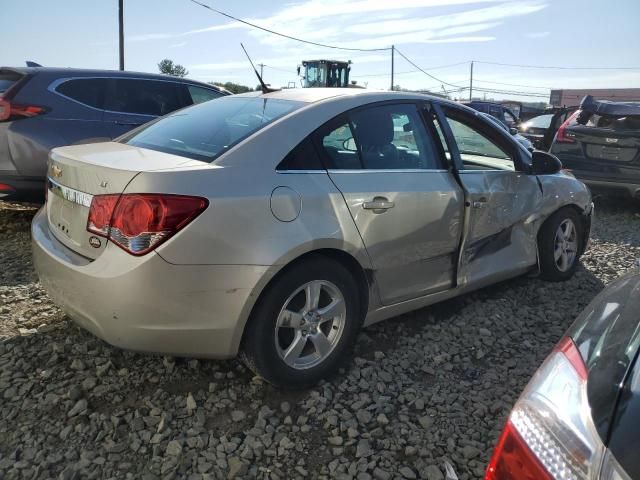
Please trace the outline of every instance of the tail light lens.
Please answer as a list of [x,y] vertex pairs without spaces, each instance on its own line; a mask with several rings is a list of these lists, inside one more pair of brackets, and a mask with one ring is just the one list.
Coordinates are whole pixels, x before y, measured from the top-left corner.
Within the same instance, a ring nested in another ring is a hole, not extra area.
[[32,105],[23,105],[14,103],[0,96],[0,121],[12,119],[30,118],[41,114],[46,113],[47,109],[44,107]]
[[147,194],[125,194],[121,195],[98,195],[94,196],[91,204],[87,226],[89,232],[105,237],[132,255],[143,255],[156,248],[184,227],[206,209],[208,202],[205,198],[179,195]]
[[587,371],[579,352],[571,339],[566,337],[558,345],[536,373],[517,402],[512,411],[487,469],[486,480],[559,479],[574,479],[579,480],[596,478],[605,448],[592,422],[586,387]]
[[580,110],[578,110],[567,118],[565,122],[560,126],[556,134],[555,142],[560,143],[575,143],[576,141],[572,134],[566,131],[567,127],[572,124],[573,120],[580,114]]

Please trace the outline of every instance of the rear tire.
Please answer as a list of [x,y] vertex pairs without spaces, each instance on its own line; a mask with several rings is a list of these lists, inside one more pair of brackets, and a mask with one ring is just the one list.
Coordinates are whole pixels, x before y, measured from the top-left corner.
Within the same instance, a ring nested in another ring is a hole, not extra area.
[[573,276],[578,265],[579,259],[583,249],[583,226],[581,218],[576,211],[571,208],[563,208],[550,216],[542,226],[538,235],[538,244],[541,275],[545,280],[557,282],[567,280]]
[[303,388],[313,385],[336,370],[350,352],[362,323],[358,287],[353,277],[343,265],[330,258],[314,257],[293,265],[280,275],[265,291],[252,312],[243,339],[240,355],[246,365],[255,373],[276,387]]

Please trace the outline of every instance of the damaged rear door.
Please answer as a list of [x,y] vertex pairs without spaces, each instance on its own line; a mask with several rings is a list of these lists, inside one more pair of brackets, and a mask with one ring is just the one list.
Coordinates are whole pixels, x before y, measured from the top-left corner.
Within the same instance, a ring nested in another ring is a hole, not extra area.
[[458,285],[490,283],[532,266],[537,263],[536,214],[542,202],[543,195],[536,177],[525,172],[524,153],[500,131],[478,116],[455,107],[443,106],[438,117],[444,145],[452,161],[465,194],[465,220],[457,276]]

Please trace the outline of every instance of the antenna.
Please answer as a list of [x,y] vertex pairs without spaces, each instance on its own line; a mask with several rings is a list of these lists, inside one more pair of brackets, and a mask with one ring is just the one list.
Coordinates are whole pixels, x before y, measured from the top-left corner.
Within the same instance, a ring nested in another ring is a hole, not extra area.
[[251,65],[260,83],[262,92],[266,94],[266,93],[278,91],[280,89],[277,89],[269,88],[264,82],[261,76],[256,69],[252,61],[243,44],[241,42],[240,44]]

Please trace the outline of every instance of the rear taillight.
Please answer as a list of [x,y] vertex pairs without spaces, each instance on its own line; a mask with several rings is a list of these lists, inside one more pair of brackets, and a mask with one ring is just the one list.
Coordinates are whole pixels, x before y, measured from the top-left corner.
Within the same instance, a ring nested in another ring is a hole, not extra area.
[[578,480],[595,478],[600,467],[604,446],[593,424],[587,397],[587,371],[579,352],[571,339],[567,337],[562,340],[536,373],[515,405],[511,413],[499,442],[494,452],[486,474],[486,480],[555,479],[574,479]]
[[565,122],[560,126],[556,134],[555,142],[560,143],[575,143],[576,141],[573,134],[565,130],[579,114],[581,110],[577,110],[577,111],[567,118]]
[[15,120],[17,119],[33,117],[47,112],[46,108],[40,106],[16,104],[0,96],[0,121],[3,121],[11,119]]
[[108,238],[114,243],[133,255],[142,255],[154,249],[184,227],[201,213],[208,206],[208,202],[205,198],[179,195],[147,194],[125,194],[121,195],[95,195],[91,203],[87,226],[89,232]]
[[10,185],[2,183],[0,183],[0,195],[7,194],[11,193],[15,191],[15,188]]

